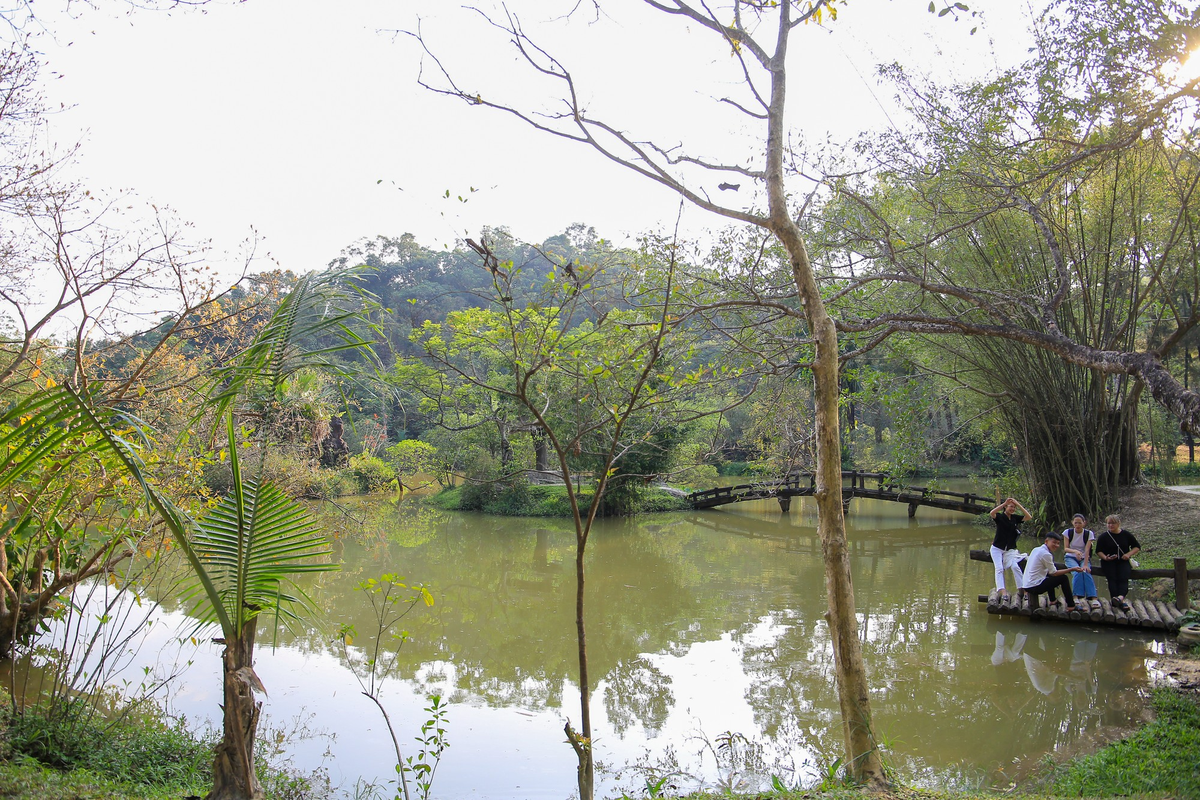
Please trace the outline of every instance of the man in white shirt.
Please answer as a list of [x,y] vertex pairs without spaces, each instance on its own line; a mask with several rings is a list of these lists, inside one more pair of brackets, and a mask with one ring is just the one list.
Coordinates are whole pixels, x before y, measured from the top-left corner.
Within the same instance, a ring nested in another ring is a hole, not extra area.
[[1038,607],[1038,599],[1041,594],[1048,593],[1050,603],[1056,603],[1056,588],[1062,588],[1064,594],[1068,612],[1076,610],[1073,594],[1068,574],[1081,571],[1083,567],[1071,567],[1057,570],[1054,560],[1054,554],[1062,544],[1062,535],[1051,530],[1044,535],[1044,544],[1033,549],[1028,558],[1023,577],[1023,587],[1030,599],[1030,607],[1036,611]]

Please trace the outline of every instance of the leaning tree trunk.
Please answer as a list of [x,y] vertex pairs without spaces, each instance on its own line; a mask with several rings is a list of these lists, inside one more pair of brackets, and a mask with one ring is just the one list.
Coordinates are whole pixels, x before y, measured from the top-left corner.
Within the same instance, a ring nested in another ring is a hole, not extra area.
[[817,462],[814,493],[818,510],[818,534],[822,543],[828,607],[827,617],[832,642],[849,777],[874,789],[886,788],[888,783],[872,728],[868,681],[859,636],[842,504],[841,459],[839,423],[839,351],[835,323],[829,315],[819,291],[800,228],[790,213],[784,182],[783,156],[785,135],[786,63],[788,36],[791,29],[790,2],[780,5],[780,24],[776,50],[770,62],[771,92],[767,121],[766,183],[769,213],[766,225],[788,252],[794,280],[815,347],[813,367]]
[[869,685],[860,642],[842,502],[841,454],[839,424],[839,356],[835,324],[826,311],[817,289],[805,247],[797,229],[780,235],[792,256],[793,274],[815,344],[813,365],[815,420],[817,460],[814,494],[818,512],[818,532],[822,545],[828,610],[826,615],[833,647],[834,663],[849,774],[856,781],[874,788],[884,788],[888,783],[873,731],[869,695]]
[[265,796],[257,777],[254,758],[254,745],[261,704],[255,701],[253,692],[258,680],[253,671],[253,657],[257,617],[246,622],[240,639],[226,642],[223,658],[223,738],[215,749],[213,769],[213,789],[204,800],[259,800]]

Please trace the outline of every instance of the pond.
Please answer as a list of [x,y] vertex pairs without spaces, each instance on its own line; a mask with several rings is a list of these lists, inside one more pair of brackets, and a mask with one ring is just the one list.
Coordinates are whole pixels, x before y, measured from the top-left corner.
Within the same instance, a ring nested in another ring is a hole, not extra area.
[[[448,748],[435,779],[435,797],[564,798],[574,793],[574,754],[564,740],[563,722],[579,723],[574,615],[574,534],[567,521],[452,513],[374,497],[322,512],[334,533],[342,571],[319,576],[308,588],[329,619],[305,631],[262,636],[256,668],[269,693],[263,709],[276,722],[299,718],[335,737],[294,742],[297,764],[311,768],[322,764],[348,794],[358,778],[385,782],[393,776],[392,744],[377,709],[364,695],[333,640],[339,624],[355,625],[352,656],[368,646],[375,623],[358,583],[390,571],[429,588],[435,605],[417,607],[402,623],[410,636],[381,694],[407,755],[412,755],[430,694],[448,699]],[[755,784],[776,775],[789,785],[817,782],[841,755],[840,723],[825,613],[823,570],[811,499],[782,514],[773,502],[598,522],[589,544],[587,617],[596,755],[601,766],[597,796],[644,793],[646,769],[676,769],[675,786]],[[968,549],[986,547],[992,532],[958,513],[921,509],[912,521],[903,505],[856,499],[848,518],[853,575],[876,724],[891,766],[907,781],[936,787],[1005,787],[1034,771],[1049,752],[1065,758],[1136,724],[1161,640],[1144,633],[990,617],[976,597],[990,588],[991,566],[968,560]],[[168,610],[128,669],[184,658],[195,661],[170,692],[171,708],[191,719],[217,719],[219,657],[216,645],[177,646],[182,613]]]

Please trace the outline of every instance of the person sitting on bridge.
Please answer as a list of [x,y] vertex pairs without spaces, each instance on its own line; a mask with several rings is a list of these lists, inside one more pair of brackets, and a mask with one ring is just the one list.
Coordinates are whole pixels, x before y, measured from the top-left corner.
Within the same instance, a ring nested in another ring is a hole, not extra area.
[[1073,516],[1072,527],[1061,532],[1064,539],[1064,560],[1068,566],[1078,566],[1083,569],[1073,577],[1072,582],[1076,604],[1090,603],[1092,610],[1099,610],[1101,606],[1097,594],[1096,586],[1091,574],[1091,556],[1095,538],[1094,532],[1086,528],[1086,517],[1082,514],[1078,513]]
[[[990,551],[995,570],[995,584],[1002,597],[1008,598],[1005,582],[1005,570],[1012,571],[1017,589],[1022,588],[1022,569],[1017,562],[1024,556],[1016,550],[1017,540],[1021,533],[1017,526],[1032,515],[1014,498],[1010,497],[989,512],[996,525],[996,533]],[[1019,508],[1021,514],[1016,513]]]
[[1056,602],[1056,588],[1061,588],[1065,597],[1067,612],[1075,611],[1076,607],[1072,588],[1068,574],[1082,571],[1082,567],[1068,567],[1058,570],[1054,561],[1054,553],[1062,545],[1063,539],[1062,535],[1054,531],[1049,531],[1044,536],[1044,544],[1037,547],[1030,553],[1024,574],[1023,587],[1030,600],[1030,607],[1036,612],[1038,608],[1038,601],[1041,594],[1048,593],[1051,605]]
[[1121,528],[1121,518],[1114,514],[1106,518],[1107,530],[1096,538],[1095,548],[1100,560],[1101,569],[1108,582],[1112,605],[1122,611],[1129,611],[1129,606],[1125,598],[1128,591],[1132,568],[1135,564],[1132,557],[1140,552],[1140,544],[1131,533]]

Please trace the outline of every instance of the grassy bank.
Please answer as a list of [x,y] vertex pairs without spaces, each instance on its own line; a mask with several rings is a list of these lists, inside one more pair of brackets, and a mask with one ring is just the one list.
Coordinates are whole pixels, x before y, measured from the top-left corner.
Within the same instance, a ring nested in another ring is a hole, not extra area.
[[[505,516],[552,517],[571,517],[571,511],[566,489],[562,486],[517,484],[512,486],[475,486],[467,485],[449,488],[428,497],[425,501],[443,510],[474,511]],[[648,488],[640,491],[633,513],[643,513],[682,510],[691,508],[685,500],[660,489]],[[592,493],[585,489],[577,494],[577,503],[585,510],[592,499]]]
[[[166,721],[154,706],[145,706],[109,719],[84,707],[55,707],[49,712],[34,707],[16,715],[3,704],[0,721],[0,798],[20,800],[84,800],[116,798],[163,800],[205,795],[211,787],[214,739],[189,732],[181,723]],[[278,800],[324,800],[334,794],[323,771],[296,770],[283,750],[287,744],[263,729],[256,751],[259,778],[268,797]]]
[[1153,695],[1152,704],[1156,715],[1153,721],[1128,738],[1110,745],[1094,754],[1070,762],[1054,780],[1051,787],[1055,794],[1072,797],[1129,795],[1200,798],[1200,695],[1160,688]]

